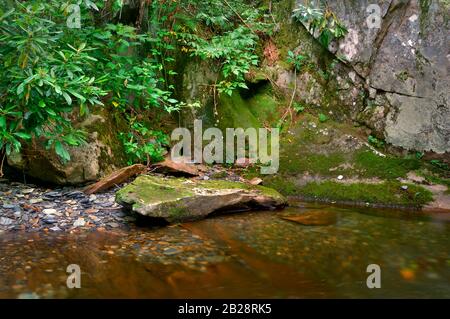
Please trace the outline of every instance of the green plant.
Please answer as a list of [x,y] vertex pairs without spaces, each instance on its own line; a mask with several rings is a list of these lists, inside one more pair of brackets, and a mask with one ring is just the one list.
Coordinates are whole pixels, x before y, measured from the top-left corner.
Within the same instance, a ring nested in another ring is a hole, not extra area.
[[317,34],[319,42],[326,48],[328,48],[330,43],[335,39],[338,39],[343,37],[349,32],[344,25],[328,7],[324,9],[320,8],[316,8],[300,5],[295,10],[294,8],[292,16],[295,20],[304,24],[313,35]]
[[305,110],[305,106],[300,103],[296,102],[293,104],[293,108],[296,113],[300,113],[304,111]]
[[[135,115],[151,108],[160,108],[167,112],[177,111],[180,106],[178,101],[172,97],[173,87],[168,84],[167,77],[175,74],[167,65],[174,61],[167,53],[174,49],[167,29],[157,28],[154,34],[142,34],[134,27],[119,23],[111,24],[108,19],[99,21],[96,16],[104,6],[104,1],[84,1],[81,5],[82,28],[74,30],[67,27],[68,6],[71,2],[29,0],[25,2],[0,3],[0,70],[2,74],[0,81],[0,149],[8,155],[13,151],[19,152],[23,143],[32,140],[43,145],[48,149],[53,149],[63,162],[70,160],[70,155],[66,147],[81,145],[85,140],[85,133],[72,127],[72,122],[90,113],[91,108],[102,107],[107,103],[125,114]],[[122,1],[115,1],[111,14],[112,18],[122,8],[117,6]],[[161,1],[154,1],[149,11],[164,5]],[[143,49],[149,53],[144,55],[140,54]]]
[[448,164],[443,162],[439,160],[431,160],[430,163],[434,166],[440,169],[445,170],[450,170],[450,168]]
[[377,148],[383,148],[385,144],[384,141],[380,140],[377,138],[371,135],[368,136],[368,141],[369,143]]
[[244,76],[249,72],[251,66],[257,66],[259,59],[255,52],[259,37],[258,33],[267,34],[271,32],[271,25],[263,22],[264,18],[262,12],[241,1],[220,1],[216,0],[210,1],[206,1],[200,0],[195,2],[198,12],[195,18],[198,19],[211,29],[214,35],[210,37],[201,37],[195,34],[187,32],[181,32],[177,33],[180,44],[184,46],[184,52],[190,52],[190,56],[197,56],[204,60],[210,60],[217,61],[221,72],[222,78],[217,81],[215,88],[219,94],[224,93],[231,96],[234,90],[241,88],[248,89]]
[[295,52],[289,51],[288,52],[287,62],[292,65],[297,72],[301,71],[302,67],[304,66],[306,61],[309,59],[308,56],[297,54],[293,53]]
[[321,113],[319,115],[319,121],[322,123],[326,122],[328,119],[328,118],[325,114]]
[[82,110],[84,105],[102,105],[100,98],[106,94],[92,71],[97,60],[91,54],[92,49],[83,41],[74,41],[70,44],[61,24],[51,21],[47,17],[53,14],[56,21],[61,20],[65,17],[56,6],[56,1],[45,2],[32,1],[26,4],[16,2],[0,19],[0,68],[2,75],[0,82],[0,149],[4,149],[7,155],[14,151],[19,152],[23,142],[35,138],[44,140],[46,148],[53,148],[63,161],[69,160],[70,156],[65,147],[81,145],[84,141],[84,134],[72,128],[68,115],[73,109],[74,104],[80,105]]
[[141,123],[138,122],[134,119],[130,119],[131,126],[128,132],[119,133],[119,138],[122,142],[128,159],[128,164],[131,165],[137,163],[145,163],[148,165],[153,162],[157,162],[163,160],[163,156],[165,151],[165,147],[169,145],[169,139],[167,135],[160,131],[151,130]]

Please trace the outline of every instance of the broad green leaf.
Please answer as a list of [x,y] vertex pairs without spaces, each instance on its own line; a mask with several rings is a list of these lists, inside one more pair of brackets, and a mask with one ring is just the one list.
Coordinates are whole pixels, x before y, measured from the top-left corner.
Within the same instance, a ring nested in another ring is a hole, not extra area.
[[58,156],[64,161],[62,162],[66,162],[70,160],[70,155],[66,149],[65,148],[60,141],[55,141],[55,151]]
[[72,103],[72,98],[65,92],[62,93],[62,94],[66,101],[68,105],[71,105]]
[[28,140],[29,139],[31,139],[31,135],[27,133],[23,132],[15,132],[17,133],[12,133],[16,136],[20,138]]

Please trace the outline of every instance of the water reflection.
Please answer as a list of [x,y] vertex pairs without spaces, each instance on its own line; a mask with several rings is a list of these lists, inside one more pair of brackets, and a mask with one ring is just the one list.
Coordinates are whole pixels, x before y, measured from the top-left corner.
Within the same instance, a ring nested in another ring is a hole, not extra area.
[[[427,215],[416,212],[402,212],[361,209],[350,209],[302,205],[298,208],[289,208],[280,212],[256,212],[215,217],[198,222],[161,228],[133,227],[131,231],[101,232],[79,235],[29,234],[15,233],[5,234],[0,237],[0,298],[77,298],[81,297],[138,298],[178,298],[195,297],[199,298],[244,297],[260,298],[273,297],[287,298],[388,297],[450,297],[450,224],[447,215]],[[381,265],[382,289],[371,289],[366,288],[366,266],[373,263]],[[65,284],[67,278],[66,267],[70,264],[79,264],[82,270],[81,289],[68,289]],[[332,221],[319,226],[299,223],[285,218],[303,221],[306,214],[313,214],[315,222],[320,214]]]

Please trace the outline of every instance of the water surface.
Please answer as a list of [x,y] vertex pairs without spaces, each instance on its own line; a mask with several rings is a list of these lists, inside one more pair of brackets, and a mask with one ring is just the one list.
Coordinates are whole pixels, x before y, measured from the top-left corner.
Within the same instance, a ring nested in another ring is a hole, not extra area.
[[[239,298],[401,298],[450,298],[450,214],[425,215],[420,213],[304,205],[277,212],[254,212],[214,217],[202,221],[167,227],[144,227],[134,226],[129,230],[80,234],[10,233],[0,235],[0,298]],[[325,212],[335,214],[335,220],[329,225],[309,226],[282,219],[282,217]],[[366,269],[369,264],[378,264],[381,268],[381,289],[368,289],[366,285]],[[82,272],[80,289],[68,289],[66,267],[70,264],[78,264]]]

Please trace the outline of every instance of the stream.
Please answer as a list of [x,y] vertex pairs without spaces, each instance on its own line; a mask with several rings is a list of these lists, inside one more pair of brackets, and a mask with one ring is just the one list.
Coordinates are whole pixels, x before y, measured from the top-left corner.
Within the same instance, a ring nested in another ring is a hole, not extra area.
[[[450,298],[450,219],[447,214],[428,215],[416,212],[406,212],[360,208],[343,208],[311,204],[298,203],[297,207],[274,212],[253,212],[216,216],[201,221],[164,227],[133,224],[127,229],[96,230],[78,233],[13,231],[0,233],[0,298],[360,298]],[[324,211],[334,214],[336,218],[332,224],[324,226],[307,226],[280,218]],[[367,289],[366,280],[369,275],[366,271],[368,264],[378,264],[381,268],[381,289]],[[81,270],[81,288],[69,289],[66,285],[68,274],[65,269],[71,264],[78,264]]]

